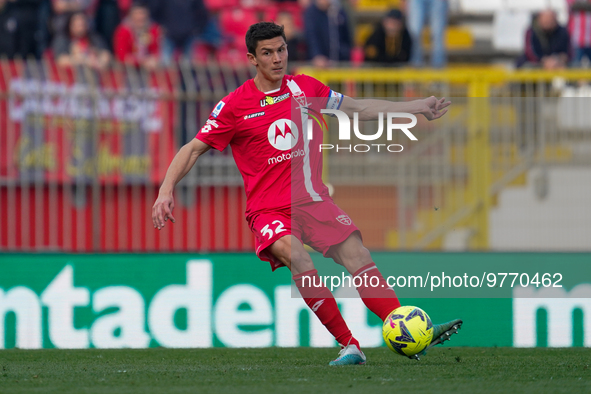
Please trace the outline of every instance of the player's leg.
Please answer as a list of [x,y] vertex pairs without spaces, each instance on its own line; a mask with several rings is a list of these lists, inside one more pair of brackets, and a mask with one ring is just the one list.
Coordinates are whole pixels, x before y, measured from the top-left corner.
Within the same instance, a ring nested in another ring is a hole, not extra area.
[[[391,312],[401,305],[393,290],[388,285],[372,260],[369,252],[363,245],[359,235],[356,231],[343,242],[334,246],[329,249],[330,256],[338,263],[342,265],[351,273],[353,277],[360,277],[362,280],[362,285],[357,288],[361,298],[367,307],[384,321]],[[458,319],[439,324],[433,326],[433,337],[431,342],[427,348],[421,354],[425,354],[428,349],[447,340],[461,328],[462,320]]]
[[294,281],[307,305],[316,315],[322,323],[335,338],[342,347],[356,346],[355,357],[350,355],[344,360],[342,364],[361,364],[365,362],[365,357],[360,350],[359,343],[352,335],[338,308],[336,301],[332,294],[320,279],[309,254],[297,237],[289,234],[280,238],[268,247],[268,251],[278,260],[291,270]]
[[314,265],[308,252],[304,248],[298,238],[290,234],[281,237],[270,245],[267,250],[282,263],[289,268],[293,276],[297,276],[315,269]]
[[279,211],[261,214],[249,219],[249,225],[255,236],[256,252],[259,258],[270,263],[273,270],[286,265],[291,271],[295,282],[305,302],[334,337],[348,352],[331,363],[332,365],[361,364],[365,363],[365,357],[359,348],[359,343],[353,336],[341,315],[333,295],[322,283],[308,253],[304,248],[301,239],[301,229],[296,221],[292,221],[290,212]]
[[369,252],[363,245],[359,232],[355,231],[344,241],[331,247],[327,254],[335,260],[338,264],[343,265],[354,278],[359,276],[360,280],[356,279],[357,283],[361,282],[361,286],[357,287],[359,294],[365,305],[383,321],[395,309],[401,305],[393,289],[389,287],[376,265],[373,261]]
[[[303,240],[315,250],[322,252],[324,256],[332,258],[338,263],[345,266],[352,275],[360,275],[364,277],[364,282],[358,290],[365,305],[383,320],[387,317],[390,312],[400,306],[394,291],[386,285],[385,281],[373,262],[368,250],[363,246],[359,230],[344,211],[337,206],[334,202],[329,200],[317,203],[301,205],[293,208],[294,215],[301,224]],[[377,281],[376,287],[369,286]]]
[[[306,243],[343,266],[355,277],[361,277],[361,285],[357,289],[363,301],[368,308],[383,320],[394,310],[400,306],[399,302],[394,291],[390,288],[373,261],[369,252],[363,245],[359,229],[354,224],[344,211],[331,201],[324,201],[319,203],[304,205],[293,209],[304,225],[303,235]],[[433,345],[449,338],[451,334],[455,333],[461,324],[461,320],[455,320],[450,322],[434,326]]]

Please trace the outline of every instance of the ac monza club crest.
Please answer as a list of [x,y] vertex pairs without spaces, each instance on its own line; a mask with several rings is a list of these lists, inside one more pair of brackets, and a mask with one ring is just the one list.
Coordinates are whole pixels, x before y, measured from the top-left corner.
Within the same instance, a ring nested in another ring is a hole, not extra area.
[[302,91],[301,91],[296,94],[293,94],[292,96],[301,107],[307,107],[308,105],[305,93]]
[[342,214],[344,215],[339,215],[336,219],[341,223],[345,225],[351,225],[352,223],[351,219],[346,215]]
[[270,144],[276,149],[284,151],[294,148],[298,140],[299,132],[296,124],[292,120],[286,119],[279,119],[271,124],[268,131],[268,139]]

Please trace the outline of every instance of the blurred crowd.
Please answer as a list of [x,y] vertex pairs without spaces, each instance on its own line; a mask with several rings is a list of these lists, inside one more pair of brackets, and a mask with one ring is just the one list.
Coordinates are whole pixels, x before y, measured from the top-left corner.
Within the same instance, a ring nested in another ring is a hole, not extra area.
[[406,25],[406,7],[388,12],[375,26],[363,48],[355,48],[351,16],[354,4],[337,0],[141,0],[137,2],[132,0],[0,0],[0,57],[53,57],[61,65],[83,64],[98,68],[104,67],[113,59],[123,63],[151,68],[168,65],[182,57],[201,62],[213,58],[219,61],[245,61],[244,35],[251,24],[261,20],[271,20],[284,26],[289,48],[289,61],[311,61],[316,67],[328,67],[336,62],[363,61],[397,64],[411,61],[418,66],[421,62],[420,45],[412,45],[412,35],[418,36],[431,7],[436,7],[438,34],[433,35],[439,49],[433,64],[440,67],[445,63],[442,38],[446,23],[441,11],[441,4],[446,5],[447,0],[409,0],[412,16],[409,31]]
[[551,70],[565,68],[569,66],[580,67],[583,61],[589,62],[591,58],[591,0],[566,0],[569,7],[569,18],[566,26],[560,26],[556,13],[551,9],[544,10],[534,15],[532,23],[525,36],[525,51],[516,64],[521,67],[531,67]]
[[[86,65],[100,70],[114,60],[130,65],[152,68],[169,65],[182,57],[197,62],[213,59],[222,62],[245,61],[244,35],[251,24],[262,20],[273,21],[285,27],[290,61],[310,62],[317,67],[328,67],[338,62],[372,62],[391,65],[409,64],[416,67],[424,66],[423,33],[425,25],[430,25],[431,53],[429,57],[430,67],[441,68],[447,64],[445,33],[448,22],[448,0],[401,0],[399,9],[388,10],[375,24],[371,32],[356,47],[354,35],[355,0],[57,0],[0,0],[0,57],[51,57],[60,65]],[[583,58],[591,59],[591,0],[565,0],[570,8],[569,26],[561,26],[552,10],[544,10],[532,17],[532,24],[525,36],[525,53],[518,59],[517,66],[553,69],[580,64]]]

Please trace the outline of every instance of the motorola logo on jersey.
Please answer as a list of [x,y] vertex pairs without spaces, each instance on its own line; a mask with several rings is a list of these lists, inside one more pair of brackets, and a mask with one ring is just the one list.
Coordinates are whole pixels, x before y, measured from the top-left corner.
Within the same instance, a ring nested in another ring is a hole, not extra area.
[[271,124],[268,130],[268,139],[270,144],[276,149],[284,151],[294,148],[298,140],[299,132],[296,124],[292,120],[286,119],[279,119]]
[[305,156],[305,152],[302,148],[298,150],[294,150],[290,152],[284,153],[281,154],[275,157],[272,157],[268,159],[268,165],[274,165],[282,162],[285,161],[291,160],[293,158],[301,157]]

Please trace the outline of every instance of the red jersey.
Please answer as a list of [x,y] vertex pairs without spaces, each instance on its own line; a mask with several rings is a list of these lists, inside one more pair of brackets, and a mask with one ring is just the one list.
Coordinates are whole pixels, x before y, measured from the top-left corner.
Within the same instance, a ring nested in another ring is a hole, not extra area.
[[[246,214],[247,218],[259,212],[288,208],[293,205],[316,201],[322,201],[329,198],[328,190],[322,181],[322,154],[319,149],[323,139],[323,132],[316,122],[307,122],[309,115],[324,108],[338,109],[344,97],[315,79],[305,75],[291,76],[286,74],[280,88],[271,92],[262,92],[257,89],[253,80],[249,80],[217,104],[203,128],[198,133],[196,138],[218,150],[222,151],[229,145],[238,168],[243,178],[247,200]],[[301,125],[312,126],[311,139],[307,130]]]
[[114,54],[117,60],[121,62],[129,61],[135,65],[139,65],[141,61],[145,60],[147,56],[157,56],[160,52],[161,29],[156,23],[151,23],[148,29],[139,35],[135,32],[128,23],[124,22],[119,25],[115,31],[113,39]]

